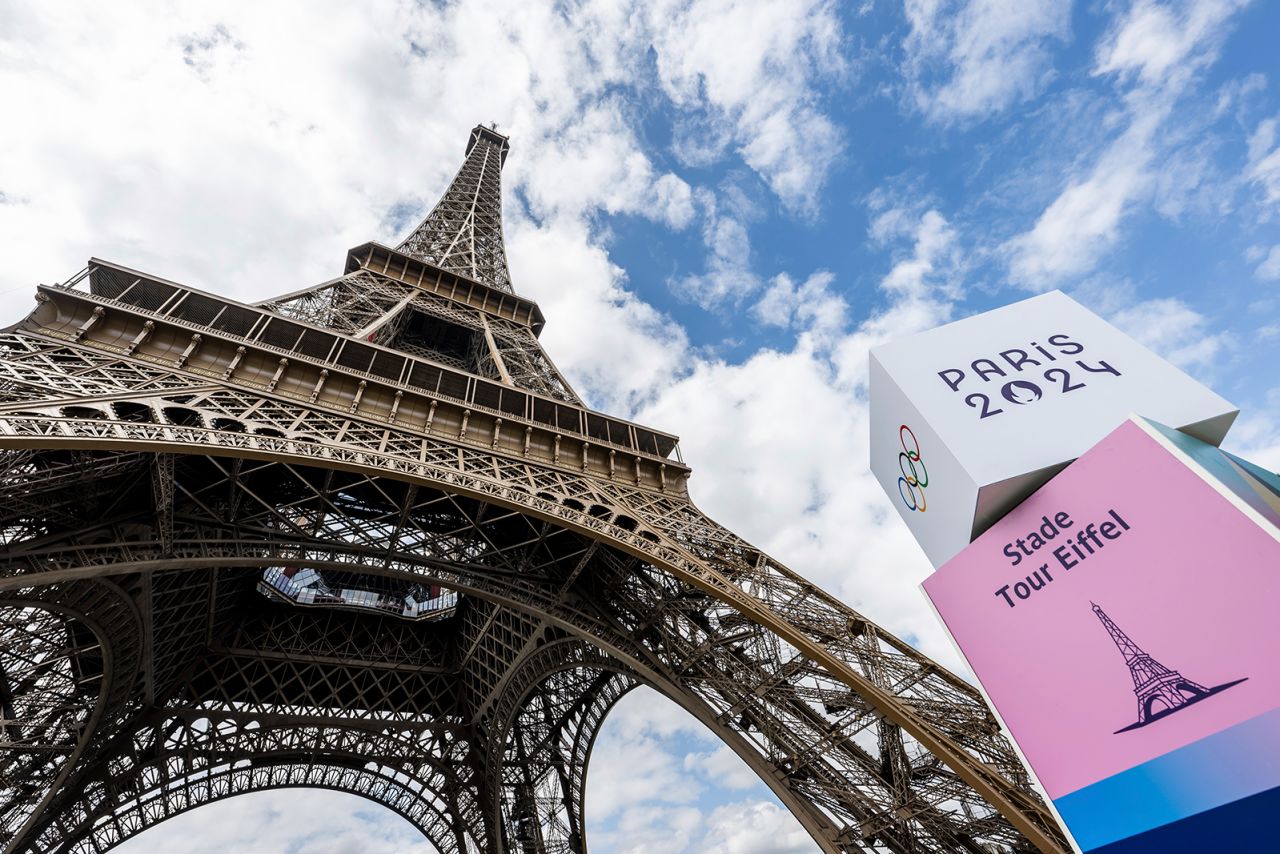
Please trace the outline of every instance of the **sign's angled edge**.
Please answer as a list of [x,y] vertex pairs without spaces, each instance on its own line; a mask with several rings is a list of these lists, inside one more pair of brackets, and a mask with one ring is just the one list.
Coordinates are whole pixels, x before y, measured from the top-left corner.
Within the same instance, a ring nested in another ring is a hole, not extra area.
[[950,628],[932,601],[925,586],[925,582],[921,582],[918,588],[933,614],[941,626],[948,640],[973,677],[973,683],[977,688],[988,708],[996,719],[1023,766],[1030,776],[1037,791],[1058,823],[1075,854],[1084,854],[1083,850],[1072,835],[1070,830],[1034,769],[1014,737],[1011,730],[967,657],[952,634]]
[[1252,522],[1280,544],[1280,529],[1230,489],[1217,477],[1192,456],[1184,451],[1153,427],[1154,421],[1133,412],[1127,419],[1135,424],[1148,436],[1172,455]]

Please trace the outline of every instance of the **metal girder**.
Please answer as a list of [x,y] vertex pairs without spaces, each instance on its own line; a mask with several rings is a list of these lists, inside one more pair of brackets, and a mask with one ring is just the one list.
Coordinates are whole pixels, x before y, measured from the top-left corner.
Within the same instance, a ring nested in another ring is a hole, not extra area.
[[500,173],[509,147],[507,138],[482,125],[472,131],[465,161],[451,184],[428,216],[399,246],[401,251],[508,291],[513,290],[505,256],[502,230]]
[[[154,590],[174,588],[200,600],[196,612],[239,614],[236,630],[216,629],[197,664],[165,683],[171,699],[184,694],[225,709],[251,705],[268,711],[380,721],[420,718],[455,720],[473,727],[468,745],[497,744],[515,736],[514,723],[498,725],[505,697],[524,691],[513,667],[553,642],[572,635],[609,654],[616,667],[670,695],[713,728],[773,786],[828,850],[954,850],[979,841],[1020,845],[1016,830],[965,788],[963,780],[877,707],[824,664],[758,621],[771,601],[803,626],[848,634],[827,644],[864,677],[896,691],[913,719],[1012,777],[1018,766],[973,690],[846,609],[795,587],[766,560],[736,560],[737,570],[760,604],[755,614],[702,591],[650,554],[648,562],[627,552],[644,538],[625,544],[620,528],[603,537],[599,517],[566,506],[549,519],[437,487],[279,463],[238,470],[225,458],[184,456],[175,461],[174,541],[166,550],[151,512],[107,518],[90,535],[97,543],[56,544],[46,537],[10,551],[3,588],[49,583],[52,588],[84,574],[150,578]],[[257,596],[244,569],[287,563],[384,579],[443,584],[469,597],[450,622],[418,624],[396,621],[384,631],[377,616],[272,603]],[[186,582],[212,572],[227,576],[215,586],[228,601],[207,605],[209,585]],[[294,524],[300,505],[326,508],[305,531]],[[567,709],[576,703],[568,680],[554,703]],[[125,474],[114,475],[122,488],[148,493]],[[319,630],[324,624],[348,636],[340,644]],[[162,617],[156,618],[157,637],[173,636]],[[396,660],[408,648],[419,652],[417,660]],[[717,529],[705,528],[697,539],[705,544]],[[275,616],[245,618],[266,608]],[[112,454],[103,462],[120,470]],[[549,786],[544,774],[529,779]]]
[[754,770],[826,852],[1066,851],[1062,836],[975,688],[709,519],[689,501],[675,437],[585,409],[536,341],[542,314],[512,291],[502,248],[499,176],[506,138],[477,127],[459,177],[399,252],[371,244],[354,252],[344,277],[250,307],[102,262],[64,285],[43,288],[33,315],[0,335],[0,726],[10,750],[0,767],[0,843],[5,851],[102,852],[157,822],[220,797],[282,786],[320,786],[354,793],[398,811],[443,852],[585,852],[583,794],[592,744],[610,707],[633,686],[648,684],[691,712]]

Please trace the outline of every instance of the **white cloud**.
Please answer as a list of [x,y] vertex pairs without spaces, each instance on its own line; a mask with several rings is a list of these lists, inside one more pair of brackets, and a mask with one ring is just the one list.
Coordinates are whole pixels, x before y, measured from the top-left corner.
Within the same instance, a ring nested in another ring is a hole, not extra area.
[[1201,0],[1181,4],[1175,9],[1140,0],[1119,14],[1097,48],[1094,74],[1114,78],[1122,109],[1109,120],[1124,129],[1106,141],[1094,157],[1081,158],[1088,165],[1076,170],[1028,231],[1006,240],[1001,248],[1014,283],[1038,292],[1090,273],[1123,238],[1124,221],[1148,202],[1175,218],[1198,192],[1208,198],[1214,194],[1199,186],[1204,176],[1187,151],[1178,151],[1179,128],[1170,120],[1197,74],[1214,62],[1229,30],[1231,15],[1244,5],[1236,0]]
[[627,810],[618,820],[616,828],[597,832],[591,836],[598,840],[605,850],[619,854],[660,854],[690,852],[697,851],[689,846],[702,820],[702,813],[694,807],[673,808],[645,805],[638,805]]
[[518,217],[506,227],[508,254],[520,290],[538,301],[549,321],[541,337],[546,350],[596,408],[628,414],[683,371],[687,359],[688,341],[684,330],[626,289],[624,272],[611,262],[585,223],[576,219],[559,219],[539,225]]
[[1063,280],[1092,270],[1104,253],[1119,241],[1119,224],[1141,197],[1150,190],[1152,179],[1149,167],[1155,152],[1149,143],[1162,114],[1146,114],[1132,125],[1099,159],[1089,174],[1072,181],[1043,212],[1029,231],[1008,241],[1003,248],[1009,259],[1010,274],[1015,282],[1031,290],[1050,290]]
[[664,92],[681,108],[702,111],[705,115],[681,125],[682,148],[690,162],[702,162],[724,146],[733,145],[750,167],[760,174],[784,203],[812,213],[825,176],[843,148],[837,128],[820,107],[816,84],[821,80],[841,77],[848,71],[840,49],[843,36],[836,3],[826,0],[797,0],[785,4],[763,0],[662,0],[647,4],[659,75]]
[[[914,230],[914,245],[911,257],[897,262],[882,282],[881,287],[892,295],[902,298],[918,298],[926,294],[936,284],[938,269],[948,270],[954,260],[955,242],[955,231],[944,217],[935,210],[929,210],[923,214]],[[897,212],[888,212],[876,220],[872,228],[873,233],[883,233],[884,216],[897,219]]]
[[1270,118],[1260,122],[1248,140],[1248,164],[1246,174],[1247,179],[1261,190],[1265,204],[1274,205],[1280,202],[1280,146],[1277,146],[1277,119]]
[[769,287],[751,310],[757,319],[768,325],[800,330],[825,337],[844,328],[847,322],[848,305],[843,297],[831,288],[835,277],[830,272],[817,272],[798,285],[787,274],[780,274],[773,279]]
[[1179,367],[1208,366],[1223,349],[1227,341],[1223,333],[1209,334],[1207,319],[1177,298],[1158,298],[1139,302],[1113,314],[1110,319],[1114,324],[1140,342]]
[[918,205],[890,203],[876,195],[871,201],[877,213],[869,229],[870,237],[883,247],[910,247],[905,252],[900,248],[894,253],[895,261],[880,283],[880,290],[890,297],[888,304],[864,318],[855,331],[837,344],[833,352],[833,362],[842,381],[860,389],[866,387],[868,351],[878,344],[939,325],[951,319],[952,306],[964,296],[960,285],[964,266],[954,229],[945,217],[934,208],[919,212]]
[[736,790],[755,788],[760,784],[759,778],[742,759],[727,746],[722,743],[711,752],[686,754],[683,761],[684,770],[705,776],[718,787]]
[[1280,245],[1274,245],[1266,252],[1265,256],[1255,269],[1254,273],[1257,278],[1264,281],[1271,281],[1280,280]]
[[701,189],[694,194],[703,219],[702,238],[708,251],[705,272],[676,277],[667,284],[679,298],[690,300],[708,310],[737,304],[758,290],[762,282],[753,269],[747,222],[752,213],[740,204],[723,204],[712,191]]
[[1273,472],[1280,472],[1280,419],[1277,415],[1280,410],[1280,387],[1275,387],[1267,394],[1268,409],[1258,412],[1243,412],[1224,443],[1225,448]]
[[654,199],[657,209],[661,211],[661,218],[674,228],[683,228],[693,218],[695,211],[692,199],[692,192],[689,185],[671,173],[666,173],[653,184]]
[[665,743],[643,732],[617,735],[613,738],[600,738],[593,749],[591,774],[590,819],[598,821],[614,818],[624,822],[638,807],[650,811],[661,805],[689,806],[696,801],[701,791],[701,785],[695,777],[682,773],[681,765],[675,756],[665,748]]
[[537,162],[537,169],[522,173],[526,195],[536,216],[543,218],[563,213],[575,215],[594,209],[612,214],[627,213],[641,215],[679,229],[688,224],[694,213],[691,187],[672,172],[657,176],[649,158],[642,153],[623,106],[616,98],[608,98],[586,108],[572,123],[538,146],[526,158]]
[[[621,700],[607,718],[592,753],[586,798],[588,834],[590,849],[628,854],[699,854],[717,843],[743,839],[756,829],[775,832],[779,839],[801,838],[800,847],[776,850],[812,852],[816,847],[791,814],[760,798],[767,791],[753,771],[689,714],[648,688],[640,688]],[[715,805],[725,790],[748,798],[732,806],[746,818],[730,833],[726,833],[724,808]]]
[[904,44],[906,55],[904,70],[909,93],[916,107],[935,122],[981,117],[1037,95],[1052,75],[1051,61],[1054,44],[1068,39],[1071,3],[1060,0],[905,0],[905,13],[911,30]]
[[704,854],[809,854],[818,850],[812,839],[798,825],[794,818],[774,804],[755,801],[722,806],[713,812],[709,819],[703,845],[698,850]]
[[1095,74],[1117,73],[1123,76],[1134,76],[1147,87],[1165,84],[1173,76],[1185,77],[1214,61],[1225,34],[1224,23],[1236,12],[1248,4],[1248,0],[1195,0],[1173,4],[1157,3],[1150,0],[1140,0],[1130,7],[1125,15],[1117,19],[1107,36],[1099,43]]

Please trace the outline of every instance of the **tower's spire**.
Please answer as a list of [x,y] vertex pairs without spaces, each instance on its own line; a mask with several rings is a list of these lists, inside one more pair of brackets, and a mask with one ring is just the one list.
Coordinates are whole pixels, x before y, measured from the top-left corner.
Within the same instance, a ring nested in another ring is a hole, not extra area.
[[490,127],[479,125],[472,130],[466,153],[466,160],[450,185],[429,215],[399,246],[399,250],[450,271],[461,274],[506,291],[513,291],[504,251],[502,230],[500,172],[509,149],[508,138]]
[[[1126,633],[1117,626],[1098,604],[1090,602],[1092,609],[1125,659],[1125,663],[1131,667],[1140,659],[1149,657],[1139,646],[1128,637]],[[1135,673],[1135,687],[1138,678]]]

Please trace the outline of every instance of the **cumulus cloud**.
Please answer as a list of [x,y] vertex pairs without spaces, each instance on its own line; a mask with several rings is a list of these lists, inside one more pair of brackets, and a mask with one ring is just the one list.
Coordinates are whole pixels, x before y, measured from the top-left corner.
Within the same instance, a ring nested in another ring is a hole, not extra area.
[[870,202],[877,213],[870,226],[869,237],[892,252],[895,261],[879,284],[880,291],[890,298],[886,303],[866,316],[854,331],[835,345],[832,358],[841,381],[861,390],[866,386],[869,349],[879,344],[950,321],[953,307],[963,297],[964,262],[954,227],[938,210],[930,208],[921,212],[918,205],[890,203],[877,194]]
[[[883,289],[897,297],[918,298],[929,292],[937,283],[936,274],[950,267],[955,249],[955,231],[944,217],[936,210],[929,210],[922,215],[912,228],[913,247],[911,256],[896,263],[881,283]],[[901,211],[894,209],[880,215],[872,225],[872,233],[884,235],[890,231],[885,222],[901,223]]]
[[820,105],[816,82],[843,76],[848,70],[840,49],[843,36],[836,3],[826,0],[799,0],[787,3],[755,2],[751,0],[665,0],[648,4],[661,87],[677,106],[702,112],[681,125],[682,149],[690,162],[703,162],[724,146],[733,146],[784,202],[794,208],[812,212],[827,173],[842,149],[841,135]]
[[1280,386],[1272,389],[1266,397],[1270,405],[1266,411],[1243,412],[1224,443],[1225,448],[1271,471],[1280,473],[1280,418],[1276,414],[1280,409]]
[[520,290],[537,300],[549,320],[542,337],[545,348],[596,408],[629,413],[683,371],[689,344],[685,330],[628,290],[624,273],[593,238],[589,225],[575,219],[536,223],[517,217],[506,230],[509,263],[515,268]]
[[539,220],[562,213],[575,215],[592,209],[611,214],[623,213],[640,215],[678,229],[688,224],[694,215],[691,187],[674,173],[657,174],[650,159],[641,151],[623,104],[616,98],[609,97],[588,107],[569,125],[558,131],[535,151],[537,170],[521,173],[525,195]]
[[696,778],[684,774],[675,756],[665,748],[666,744],[643,729],[627,731],[615,726],[611,731],[615,737],[599,740],[592,754],[592,771],[591,790],[591,818],[596,821],[620,820],[625,825],[637,809],[643,809],[646,815],[652,815],[659,806],[693,806],[702,790]]
[[705,309],[712,310],[725,305],[736,305],[759,289],[762,280],[753,268],[748,223],[754,212],[740,204],[724,204],[713,191],[700,188],[694,196],[701,211],[703,241],[708,253],[704,272],[674,277],[668,285],[679,298],[693,301]]
[[832,288],[835,278],[833,274],[824,271],[813,274],[797,285],[788,274],[778,274],[752,310],[755,317],[763,323],[826,337],[844,328],[847,322],[848,305],[843,296]]
[[934,122],[982,117],[1037,95],[1052,76],[1051,58],[1054,47],[1068,38],[1071,4],[1053,0],[905,0],[905,12],[910,29],[905,45],[904,73],[913,104]]
[[750,768],[726,745],[721,744],[711,751],[706,753],[696,752],[686,754],[683,763],[683,769],[704,775],[719,786],[734,790],[754,788],[760,784],[760,780]]

